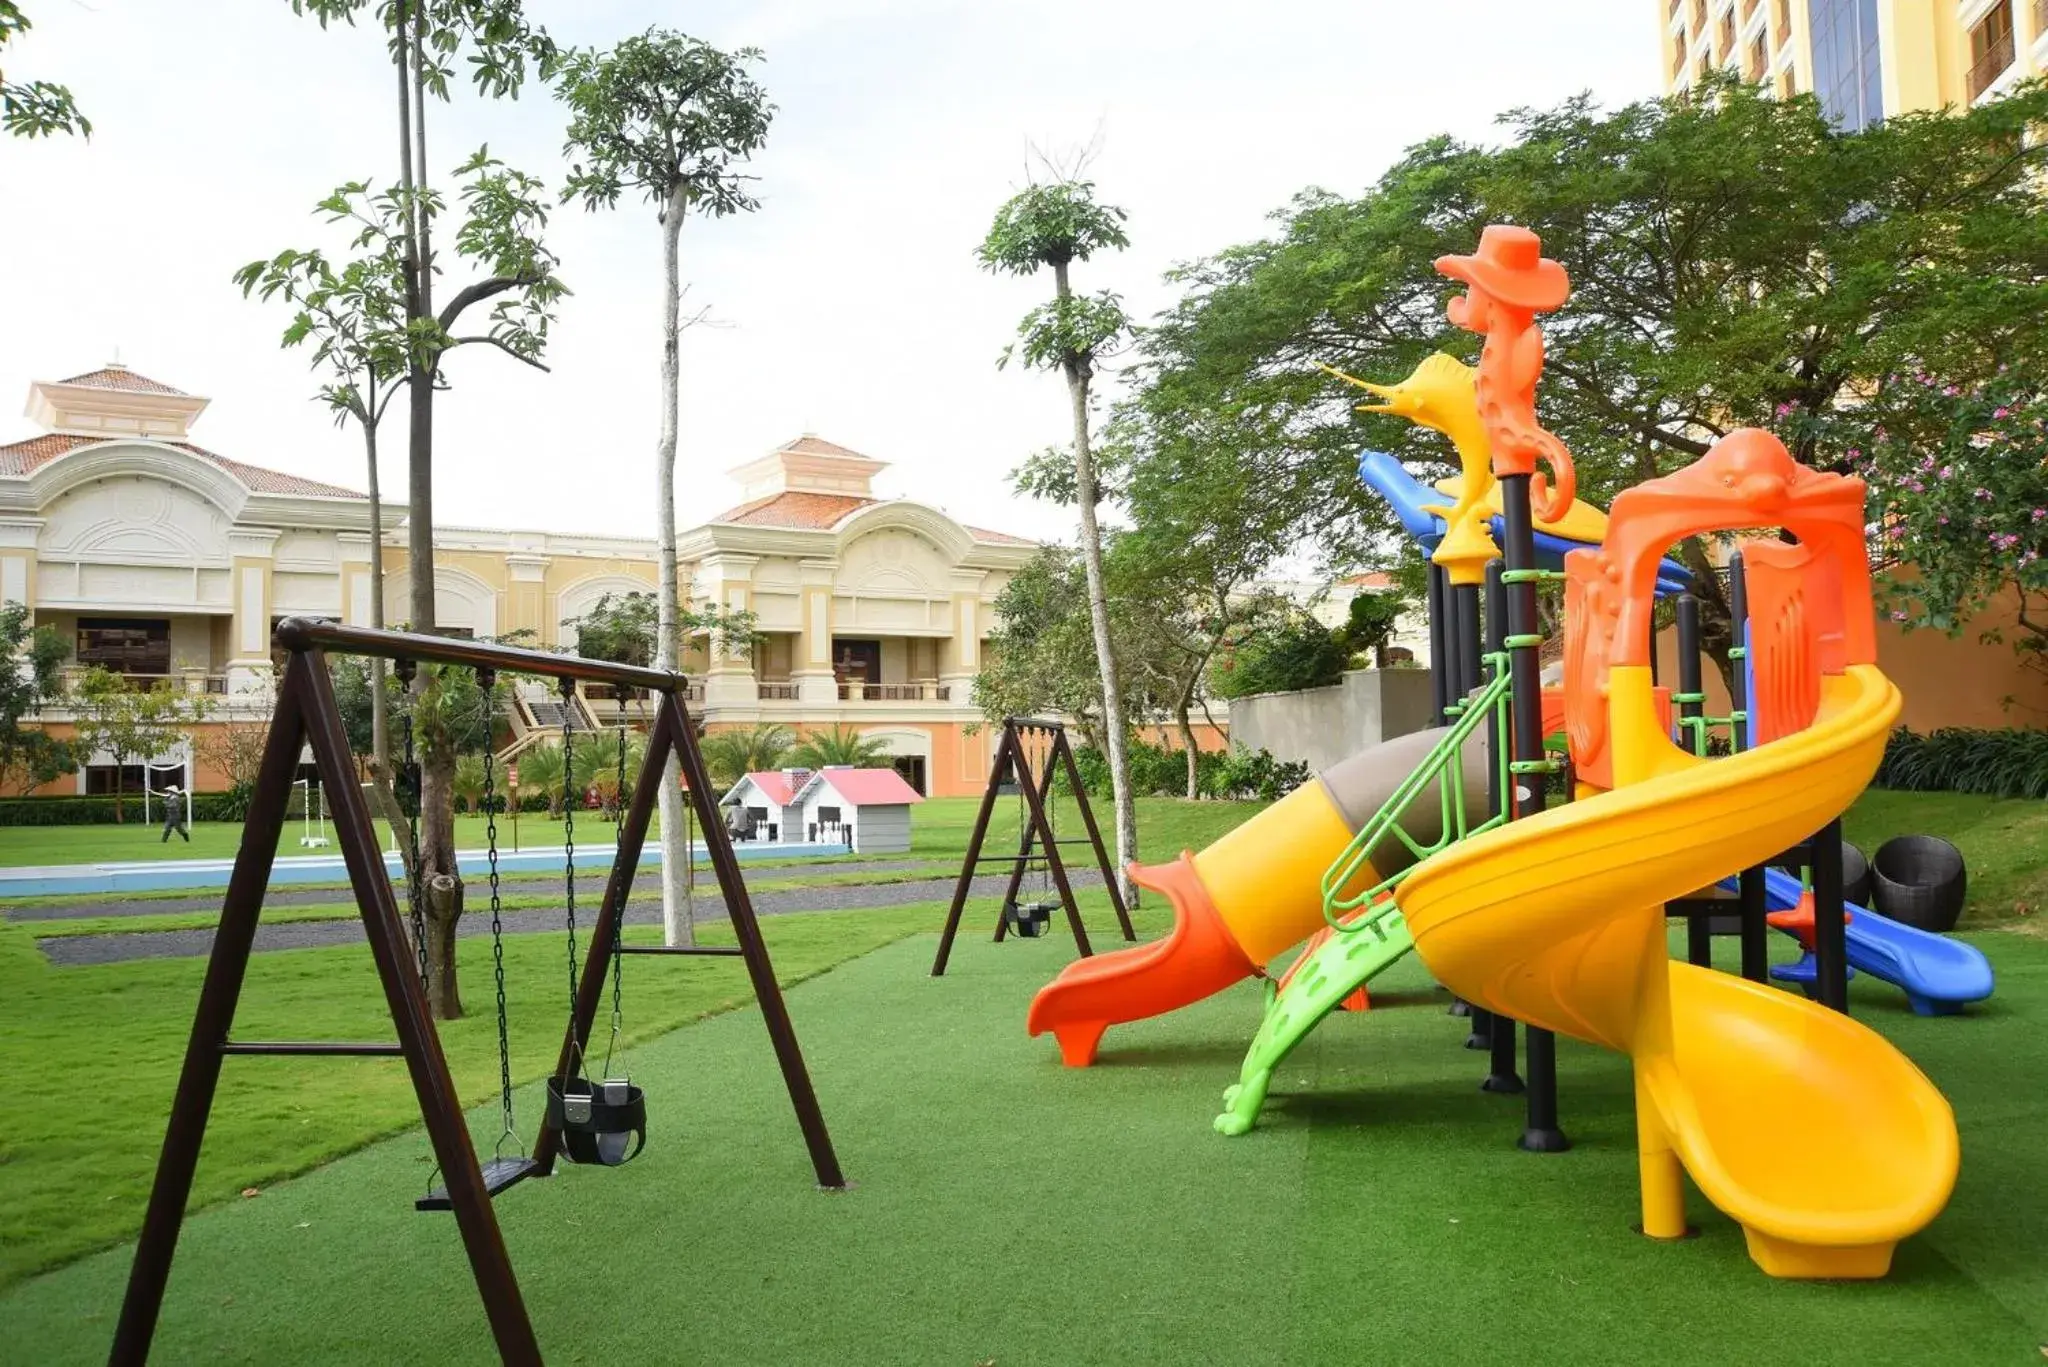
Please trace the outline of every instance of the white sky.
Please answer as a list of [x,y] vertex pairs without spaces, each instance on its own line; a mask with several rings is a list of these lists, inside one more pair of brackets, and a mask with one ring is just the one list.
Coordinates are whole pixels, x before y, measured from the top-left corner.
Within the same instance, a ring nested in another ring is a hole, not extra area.
[[[1023,182],[1030,146],[1065,149],[1102,138],[1092,172],[1105,198],[1130,210],[1133,250],[1076,269],[1082,288],[1115,288],[1140,318],[1171,302],[1165,268],[1262,234],[1267,215],[1309,184],[1356,193],[1409,144],[1439,131],[1484,138],[1497,111],[1590,91],[1613,103],[1655,92],[1662,7],[1642,0],[1335,0],[1147,0],[776,0],[671,2],[529,0],[528,10],[566,44],[606,44],[652,25],[681,27],[715,44],[766,49],[762,78],[779,109],[757,170],[764,207],[755,216],[686,225],[683,275],[724,326],[686,335],[679,515],[684,527],[738,501],[725,470],[807,429],[888,462],[877,492],[921,498],[976,526],[1066,537],[1072,513],[1015,498],[1005,476],[1021,457],[1068,434],[1064,388],[1055,376],[995,370],[994,359],[1050,282],[1001,280],[979,273],[971,256],[997,206]],[[10,77],[68,82],[97,128],[92,140],[0,141],[0,441],[34,430],[18,413],[32,379],[59,379],[111,360],[213,401],[193,437],[226,456],[362,488],[360,437],[329,426],[302,353],[278,348],[284,306],[245,302],[229,280],[234,268],[286,246],[341,245],[309,210],[336,183],[395,178],[393,82],[375,31],[323,31],[279,0],[30,0],[33,33],[8,49]],[[485,347],[458,353],[447,365],[456,388],[437,402],[436,516],[449,523],[652,534],[652,450],[658,417],[658,228],[645,204],[602,215],[562,208],[549,231],[569,286],[542,376]],[[429,128],[439,178],[484,140],[496,155],[558,186],[563,112],[545,92],[494,104],[463,90]],[[385,489],[403,491],[403,408],[386,427]]]

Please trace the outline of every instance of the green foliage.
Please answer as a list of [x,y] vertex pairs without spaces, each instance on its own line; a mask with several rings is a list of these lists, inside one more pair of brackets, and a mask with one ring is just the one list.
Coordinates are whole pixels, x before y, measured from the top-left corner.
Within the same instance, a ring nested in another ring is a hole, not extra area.
[[1032,309],[1019,326],[1019,341],[1003,352],[999,366],[1018,354],[1029,368],[1064,369],[1072,380],[1091,375],[1095,359],[1112,349],[1130,324],[1117,295],[1104,291],[1091,296],[1076,295],[1070,288],[1067,271],[1070,262],[1087,260],[1099,250],[1128,248],[1129,240],[1122,226],[1127,214],[1120,208],[1097,203],[1092,182],[1063,179],[1028,186],[1001,207],[976,256],[983,267],[992,273],[1027,276],[1049,266],[1056,272],[1055,298]]
[[1227,798],[1274,801],[1307,782],[1312,776],[1310,765],[1301,761],[1280,761],[1265,749],[1251,750],[1234,742],[1216,767],[1212,790],[1205,790],[1206,795]]
[[586,613],[561,623],[577,631],[576,653],[582,657],[642,667],[651,666],[655,656],[658,609],[657,596],[650,592],[631,591],[620,594],[604,593]]
[[608,53],[575,49],[564,56],[556,87],[572,112],[563,153],[572,160],[562,200],[580,199],[587,208],[614,207],[627,189],[638,190],[667,213],[673,199],[683,210],[719,217],[759,207],[734,167],[764,145],[774,108],[747,70],[763,57],[755,47],[727,53],[686,35],[651,27],[644,35],[624,40]]
[[[1204,798],[1274,801],[1307,781],[1312,773],[1305,763],[1278,760],[1264,749],[1253,751],[1235,744],[1227,751],[1201,751],[1197,758],[1199,795]],[[1133,791],[1142,796],[1185,797],[1186,780],[1185,752],[1133,738],[1128,747]],[[1110,790],[1107,759],[1099,749],[1087,745],[1076,747],[1075,757],[1085,790],[1094,796],[1106,796]],[[1063,778],[1057,787],[1064,790]]]
[[520,751],[512,761],[519,770],[521,802],[522,808],[530,798],[539,797],[544,809],[552,816],[559,815],[563,793],[563,753],[559,740],[542,740]]
[[748,727],[717,731],[706,735],[700,747],[713,784],[721,794],[746,773],[773,770],[784,766],[795,742],[789,727],[770,723],[758,723]]
[[523,0],[389,0],[290,0],[294,14],[314,16],[323,29],[338,21],[352,26],[364,10],[389,31],[395,59],[410,35],[399,27],[406,20],[417,37],[418,75],[427,92],[448,102],[457,58],[466,62],[477,90],[489,98],[516,97],[527,78],[529,64],[543,82],[551,77],[561,56],[545,30],[528,22],[523,13]]
[[[1073,717],[1082,733],[1093,741],[1101,737],[1102,687],[1088,610],[1085,575],[1078,556],[1065,547],[1046,547],[1005,584],[994,605],[996,617],[973,688],[974,702],[992,724],[1008,716],[1052,712]],[[1111,639],[1121,645],[1127,638],[1121,598],[1111,595]],[[1119,681],[1126,691],[1126,714],[1137,700],[1132,695],[1133,674],[1128,671]]]
[[[31,138],[62,133],[89,137],[92,130],[89,120],[79,111],[70,90],[61,84],[45,81],[13,82],[0,73],[0,128],[12,136]],[[0,0],[0,49],[33,27],[15,0]]]
[[[1367,445],[1424,464],[1448,459],[1441,437],[1397,418],[1355,413],[1355,394],[1313,367],[1318,360],[1370,378],[1399,378],[1434,349],[1471,358],[1477,339],[1448,326],[1442,306],[1454,287],[1433,269],[1438,255],[1469,252],[1487,222],[1526,223],[1571,273],[1573,299],[1547,322],[1550,361],[1541,390],[1545,422],[1575,454],[1582,496],[1604,502],[1625,486],[1686,464],[1728,428],[1856,409],[1893,373],[1921,368],[1967,388],[2005,364],[2038,375],[2048,352],[2048,217],[2042,199],[2048,147],[2026,132],[2048,116],[2048,91],[2033,83],[1971,110],[1900,114],[1856,133],[1837,133],[1811,97],[1778,100],[1742,83],[1717,82],[1711,91],[1601,111],[1586,100],[1506,115],[1502,141],[1484,145],[1441,135],[1418,145],[1356,198],[1313,189],[1297,196],[1270,238],[1229,249],[1176,272],[1186,296],[1141,341],[1148,375],[1138,403],[1162,431],[1197,423],[1227,434],[1262,486],[1300,510],[1296,531],[1341,563],[1364,559],[1393,526],[1389,512],[1355,477],[1356,450]],[[1725,609],[1708,591],[1710,646],[1726,645]],[[1799,459],[1825,463],[1840,454],[1798,440]]]
[[1385,650],[1395,632],[1400,616],[1413,604],[1398,592],[1367,591],[1358,593],[1350,602],[1346,623],[1336,631],[1338,643],[1348,657],[1370,652],[1376,665],[1383,663]]
[[0,782],[28,788],[54,779],[74,769],[80,760],[72,744],[45,734],[39,726],[27,725],[63,692],[58,670],[69,650],[62,636],[50,626],[31,627],[28,607],[18,603],[0,604]]
[[2048,667],[2048,462],[2048,394],[2036,376],[2003,368],[1981,384],[1959,387],[1924,371],[1890,378],[1863,409],[1851,410],[1815,429],[1815,444],[1840,452],[1840,463],[1869,482],[1874,562],[1908,565],[1910,572],[1881,579],[1891,617],[1909,630],[1927,626],[1957,635],[1973,617],[1993,607],[2017,607],[2017,629],[2010,644],[2037,667]]
[[1128,214],[1121,208],[1097,203],[1092,182],[1064,179],[1030,185],[1003,204],[976,255],[983,268],[992,272],[1028,276],[1042,268],[1089,260],[1096,251],[1128,249],[1129,240],[1123,226]]
[[1310,615],[1297,609],[1274,621],[1263,623],[1231,640],[1219,654],[1210,685],[1219,696],[1229,698],[1326,686],[1339,682],[1350,653],[1340,632],[1335,634]]
[[2048,798],[2048,730],[2019,728],[1985,729],[1941,728],[1923,736],[1901,727],[1891,734],[1874,783],[1878,787],[1914,791],[1945,791],[2001,797]]
[[865,736],[850,726],[837,725],[825,730],[811,730],[788,754],[784,762],[788,766],[815,770],[831,766],[846,766],[868,768],[890,768],[891,760],[887,742]]
[[[127,677],[94,665],[80,675],[67,701],[74,717],[77,750],[80,760],[103,750],[117,766],[140,764],[178,744],[190,728],[211,714],[211,700],[203,695],[188,694],[163,680],[146,689],[134,687]],[[114,794],[117,815],[123,809],[120,793]]]

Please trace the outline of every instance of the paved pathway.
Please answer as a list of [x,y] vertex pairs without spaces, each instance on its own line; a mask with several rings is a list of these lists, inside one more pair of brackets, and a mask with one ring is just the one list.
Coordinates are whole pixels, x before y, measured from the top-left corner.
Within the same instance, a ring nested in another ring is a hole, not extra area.
[[[184,897],[126,898],[112,896],[88,902],[10,905],[0,912],[10,922],[57,920],[114,916],[138,916],[219,910],[224,893],[217,891]],[[914,870],[939,861],[904,859],[847,862],[827,865],[743,869],[751,884],[828,874],[876,874]],[[266,895],[266,906],[346,905],[352,898],[347,888],[272,887]],[[501,878],[501,887],[508,895],[560,895],[565,885],[560,877],[546,878]],[[579,892],[594,888],[599,895],[609,874],[609,866],[592,866],[579,875]],[[634,896],[659,895],[658,869],[644,867],[636,877]],[[487,882],[474,876],[466,881],[472,898],[487,896]],[[700,888],[716,888],[716,878],[700,866],[696,885]]]
[[[214,932],[210,930],[154,931],[48,938],[37,941],[46,956],[59,967],[101,964],[144,958],[204,956],[211,948]],[[953,878],[907,882],[816,887],[758,894],[753,900],[757,914],[764,915],[900,905],[950,898]],[[364,930],[357,919],[259,924],[254,946],[260,952],[361,942]],[[965,925],[976,934],[992,930],[996,910],[992,901],[1002,893],[1006,880],[1002,875],[977,878]],[[561,931],[566,921],[561,909],[508,912],[503,919],[508,932]],[[627,903],[627,924],[659,924],[659,898],[642,896]],[[464,938],[489,934],[489,921],[473,901],[456,928]],[[723,919],[727,910],[714,893],[696,900],[699,920]],[[1074,870],[1069,877],[1077,887],[1100,884],[1099,872]],[[579,925],[597,913],[598,897],[594,894],[587,903],[579,899]]]

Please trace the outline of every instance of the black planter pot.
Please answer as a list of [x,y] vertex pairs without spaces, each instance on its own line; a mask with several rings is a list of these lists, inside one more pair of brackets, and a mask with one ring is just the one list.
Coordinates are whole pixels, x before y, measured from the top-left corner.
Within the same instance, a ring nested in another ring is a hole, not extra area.
[[1843,897],[1845,904],[1855,906],[1869,906],[1872,893],[1872,876],[1869,862],[1861,850],[1845,840],[1842,845]]
[[1952,843],[1925,834],[1896,837],[1880,847],[1870,869],[1876,910],[1883,915],[1919,929],[1945,934],[1955,927],[1966,899],[1967,875],[1962,855]]

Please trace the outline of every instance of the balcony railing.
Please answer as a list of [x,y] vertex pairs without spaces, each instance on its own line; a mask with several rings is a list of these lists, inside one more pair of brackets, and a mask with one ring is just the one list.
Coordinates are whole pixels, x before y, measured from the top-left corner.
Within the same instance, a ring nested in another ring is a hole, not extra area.
[[[201,673],[195,670],[168,674],[110,671],[123,687],[132,691],[148,691],[164,685],[176,691],[220,696],[228,694],[226,675]],[[75,689],[84,676],[84,670],[68,669],[60,672],[60,677],[67,690]]]
[[890,684],[855,682],[842,682],[837,685],[840,700],[859,701],[933,701],[944,702],[950,700],[950,686],[943,684]]
[[1993,40],[1978,59],[1972,63],[1968,75],[1969,98],[1975,100],[2012,66],[2015,56],[2014,36],[2008,29]]
[[757,695],[760,700],[795,701],[798,697],[798,685],[792,682],[780,681],[757,681]]

